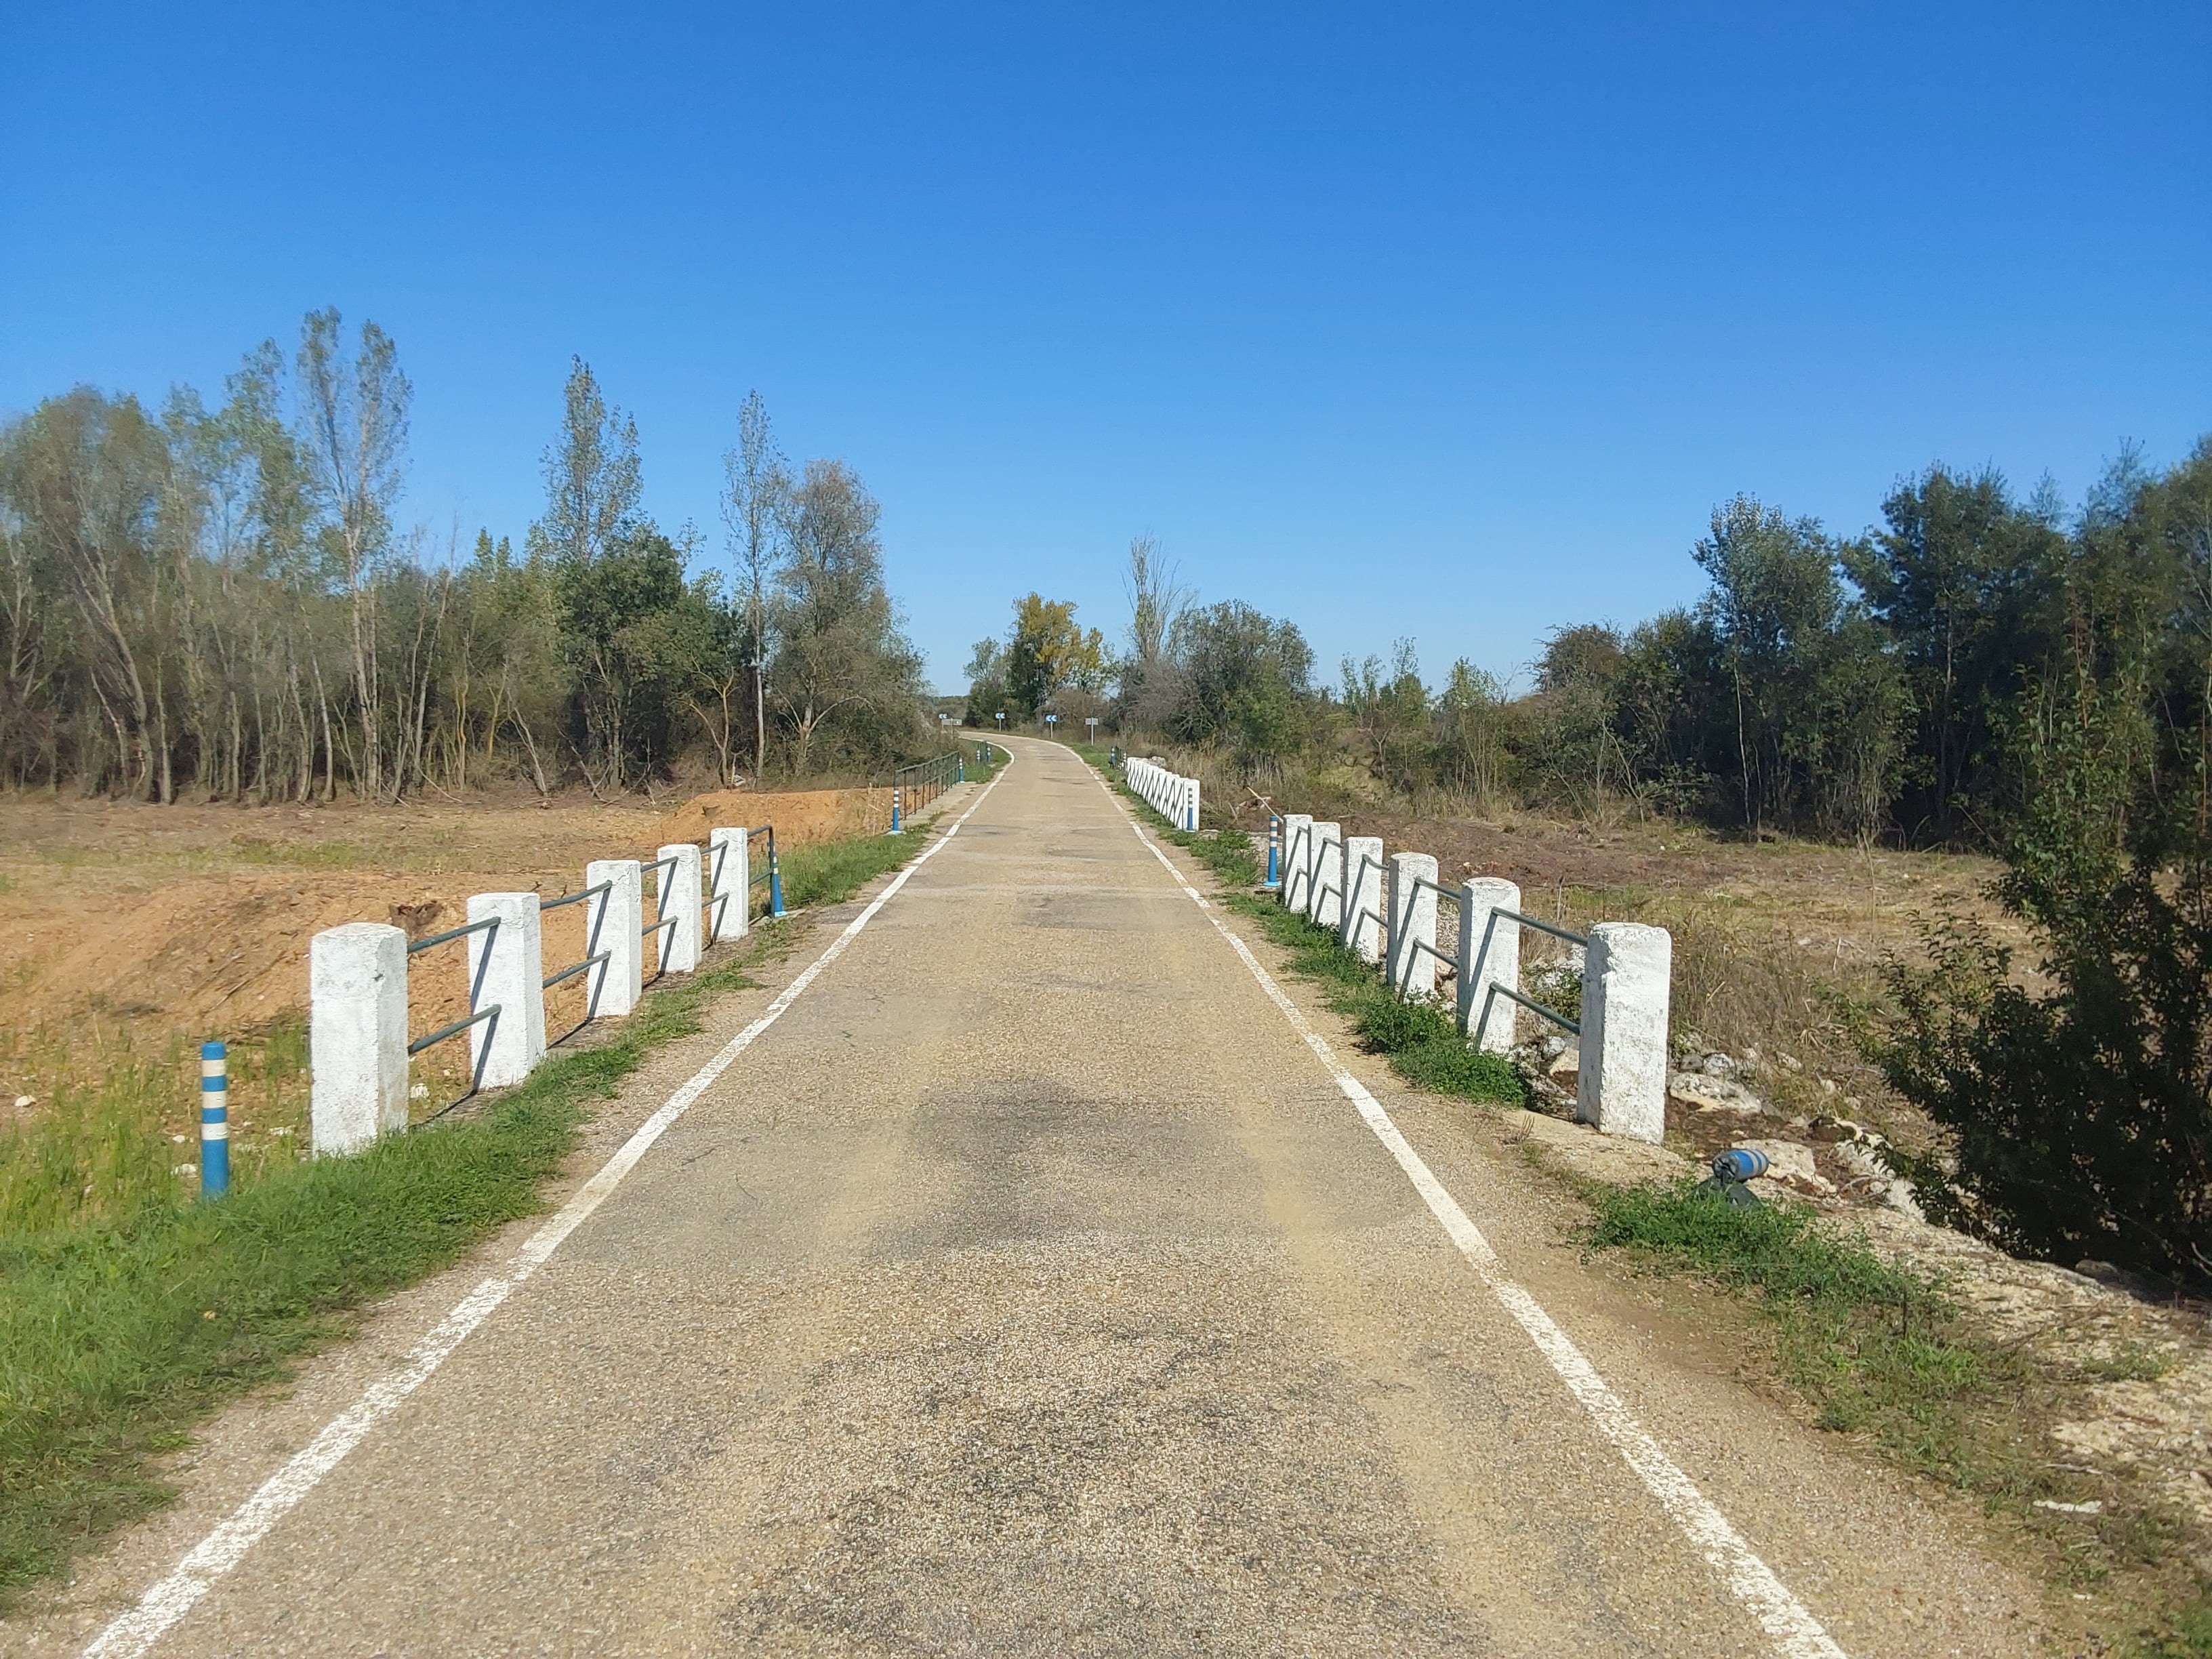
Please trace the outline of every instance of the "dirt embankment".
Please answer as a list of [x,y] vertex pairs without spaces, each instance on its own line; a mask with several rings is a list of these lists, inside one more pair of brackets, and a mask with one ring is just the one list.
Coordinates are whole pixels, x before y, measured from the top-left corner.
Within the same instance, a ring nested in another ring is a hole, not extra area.
[[[703,839],[714,823],[775,823],[782,848],[858,833],[888,823],[888,791],[854,789],[761,794],[722,791],[678,805],[511,796],[373,807],[348,803],[305,807],[155,806],[20,796],[0,799],[0,981],[9,994],[0,1021],[0,1056],[21,1055],[27,1042],[89,1019],[148,1040],[252,1036],[304,1013],[308,942],[318,930],[354,921],[392,921],[418,937],[463,921],[470,894],[494,890],[575,891],[590,859],[652,855],[662,842]],[[415,1024],[426,1030],[465,1006],[461,946],[416,958]],[[549,915],[544,950],[549,969],[581,957],[584,906]]]

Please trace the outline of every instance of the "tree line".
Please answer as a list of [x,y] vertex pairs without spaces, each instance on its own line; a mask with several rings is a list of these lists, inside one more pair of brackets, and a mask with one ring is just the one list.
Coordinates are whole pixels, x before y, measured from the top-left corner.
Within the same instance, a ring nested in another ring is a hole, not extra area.
[[757,392],[746,398],[724,468],[724,568],[715,568],[695,526],[666,532],[641,510],[642,473],[635,420],[608,404],[588,366],[573,362],[557,435],[544,454],[547,506],[515,553],[510,538],[479,530],[471,548],[399,521],[413,392],[390,335],[368,322],[349,340],[335,310],[310,313],[289,361],[272,340],[248,354],[215,407],[185,386],[153,410],[134,396],[78,386],[0,426],[0,775],[11,783],[156,800],[381,799],[520,778],[545,793],[578,779],[607,796],[685,771],[724,783],[878,765],[910,756],[926,741],[921,659],[904,636],[883,576],[878,505],[844,462],[785,460]]
[[2020,1254],[2069,1263],[2094,1257],[2198,1285],[2212,1284],[2212,439],[2169,469],[2150,469],[2130,449],[2071,509],[2047,485],[2021,497],[1996,474],[1931,466],[1891,489],[1878,527],[1847,538],[1746,495],[1721,504],[1692,551],[1708,583],[1698,600],[1625,630],[1601,622],[1564,627],[1550,636],[1521,696],[1463,659],[1435,686],[1424,681],[1410,641],[1320,684],[1299,629],[1233,601],[1200,607],[1147,540],[1130,552],[1127,648],[1111,666],[1112,714],[1128,739],[1175,741],[1258,783],[1352,766],[1389,792],[1454,795],[1475,810],[1514,802],[1587,816],[1626,809],[1692,818],[1747,837],[1782,833],[1989,852],[2002,861],[1990,892],[2033,944],[2031,963],[1978,923],[1930,919],[1923,960],[1894,963],[1869,1051],[1901,1094],[1951,1133],[1940,1153],[1903,1163],[1930,1209]]

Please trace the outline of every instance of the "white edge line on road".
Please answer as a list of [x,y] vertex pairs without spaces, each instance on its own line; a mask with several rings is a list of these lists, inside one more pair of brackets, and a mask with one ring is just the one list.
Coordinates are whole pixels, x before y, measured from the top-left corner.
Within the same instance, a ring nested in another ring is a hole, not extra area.
[[132,1659],[145,1652],[381,1421],[397,1409],[604,1201],[658,1139],[755,1040],[773,1025],[927,860],[951,841],[1005,775],[1003,769],[941,836],[936,838],[751,1022],[720,1049],[653,1114],[572,1198],[518,1249],[503,1273],[487,1279],[453,1308],[401,1364],[369,1384],[350,1408],[325,1425],[317,1436],[194,1547],[131,1609],[115,1619],[84,1651],[86,1659]]
[[[1583,1354],[1528,1291],[1506,1276],[1492,1246],[1407,1140],[1377,1100],[1337,1057],[1234,931],[1226,926],[1125,807],[1133,830],[1182,890],[1207,912],[1206,919],[1229,944],[1391,1154],[1446,1232],[1493,1294],[1533,1341],[1601,1431],[1764,1630],[1784,1659],[1847,1659],[1841,1648],[1643,1426]],[[1123,805],[1103,777],[1098,780],[1117,808]]]

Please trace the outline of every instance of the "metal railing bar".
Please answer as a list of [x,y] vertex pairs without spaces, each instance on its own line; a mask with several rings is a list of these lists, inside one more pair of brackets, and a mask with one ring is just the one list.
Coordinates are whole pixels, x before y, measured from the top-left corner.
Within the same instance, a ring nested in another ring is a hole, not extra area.
[[678,860],[675,854],[647,863],[641,863],[641,876],[646,873],[673,866]]
[[613,884],[611,879],[563,896],[550,900],[540,899],[540,912],[575,903],[599,894],[609,891]]
[[434,946],[477,932],[495,929],[500,922],[498,917],[489,917],[409,943],[408,954],[411,956]]
[[1581,1031],[1580,1024],[1506,987],[1494,983],[1490,987],[1485,1000],[1484,1010],[1472,1040],[1479,1045],[1495,999],[1502,996],[1550,1021],[1579,1037]]
[[1456,963],[1454,957],[1425,941],[1416,939],[1412,942],[1416,951],[1424,951],[1453,970],[1456,971]]
[[674,927],[679,919],[677,915],[670,915],[642,926],[640,938],[649,938],[665,929]]
[[487,1008],[477,1011],[434,1032],[410,1042],[406,1051],[410,1057],[452,1036],[487,1018],[495,1019],[501,1012],[501,1005],[493,1005]]
[[1571,943],[1587,947],[1589,942],[1588,937],[1501,907],[1493,907],[1492,914],[1534,928],[1539,931]]
[[611,951],[603,951],[582,960],[544,978],[541,982],[541,990],[548,990],[581,973],[585,972],[595,965],[607,961],[611,958]]

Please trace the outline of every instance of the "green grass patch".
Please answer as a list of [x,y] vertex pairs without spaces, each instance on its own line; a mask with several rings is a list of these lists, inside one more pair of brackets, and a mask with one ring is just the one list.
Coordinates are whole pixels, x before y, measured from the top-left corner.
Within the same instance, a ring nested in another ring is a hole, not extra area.
[[[607,1097],[653,1048],[699,1029],[699,1010],[712,998],[751,983],[745,963],[783,949],[788,935],[772,923],[751,935],[744,956],[658,988],[599,1047],[557,1051],[524,1084],[483,1108],[384,1139],[360,1156],[312,1161],[304,1156],[305,1032],[297,1023],[231,1046],[234,1187],[223,1200],[200,1202],[184,1164],[196,1162],[197,1062],[186,1045],[147,1057],[120,1045],[94,1057],[91,1080],[53,1083],[38,1116],[0,1135],[0,1609],[96,1540],[168,1499],[155,1462],[228,1398],[281,1376],[297,1357],[347,1332],[362,1304],[448,1266],[494,1228],[542,1209],[541,1187],[559,1168],[592,1102]],[[836,903],[921,849],[927,832],[796,848],[781,860],[787,907]],[[18,1070],[37,1058],[18,1045],[5,1056]]]
[[[1740,1296],[1773,1337],[1775,1365],[1783,1380],[1812,1407],[1819,1427],[1857,1437],[1888,1462],[1978,1498],[2042,1542],[2051,1577],[2062,1588],[2099,1588],[2113,1607],[2129,1610],[2112,1650],[2147,1659],[2212,1658],[2212,1606],[2192,1561],[2185,1521],[2163,1498],[2117,1474],[2099,1475],[2054,1465],[2049,1428],[2083,1408],[2080,1390],[2113,1374],[2143,1375],[2155,1358],[2124,1352],[2106,1367],[2059,1367],[1983,1334],[1928,1276],[1882,1261],[1865,1243],[1801,1205],[1731,1206],[1687,1182],[1668,1188],[1584,1188],[1595,1212],[1588,1237],[1591,1250],[1620,1252],[1651,1271],[1692,1277]],[[2076,1503],[2093,1496],[2105,1505],[2095,1516],[2039,1510],[2038,1500]]]
[[1655,1268],[1690,1273],[1741,1293],[1773,1325],[1785,1377],[1813,1403],[1821,1428],[1865,1434],[1898,1461],[1953,1485],[1981,1491],[2001,1489],[2023,1473],[2009,1457],[1992,1458],[1973,1419],[2033,1380],[2024,1359],[1966,1335],[1948,1301],[1929,1279],[1881,1261],[1860,1237],[1844,1235],[1805,1206],[1791,1204],[1736,1206],[1686,1182],[1666,1188],[1596,1189],[1591,1248],[1632,1253]]
[[1232,828],[1196,833],[1178,829],[1131,790],[1107,764],[1103,751],[1086,745],[1069,745],[1110,781],[1159,837],[1192,852],[1231,890],[1224,902],[1260,922],[1272,941],[1290,951],[1289,971],[1322,984],[1330,1007],[1350,1018],[1364,1048],[1388,1058],[1393,1070],[1411,1085],[1428,1091],[1482,1102],[1522,1104],[1526,1088],[1511,1066],[1500,1056],[1476,1049],[1456,1030],[1453,1016],[1434,1002],[1403,1002],[1391,993],[1374,966],[1340,945],[1334,933],[1253,892],[1262,878],[1264,851],[1248,834]]
[[1340,944],[1335,936],[1273,901],[1247,894],[1231,894],[1226,902],[1259,922],[1272,941],[1289,951],[1288,971],[1318,983],[1329,1006],[1349,1019],[1364,1048],[1387,1058],[1395,1072],[1416,1088],[1472,1100],[1516,1105],[1525,1103],[1526,1090],[1518,1074],[1503,1057],[1474,1048],[1456,1030],[1453,1015],[1437,1003],[1401,1000],[1391,993],[1374,966]]

